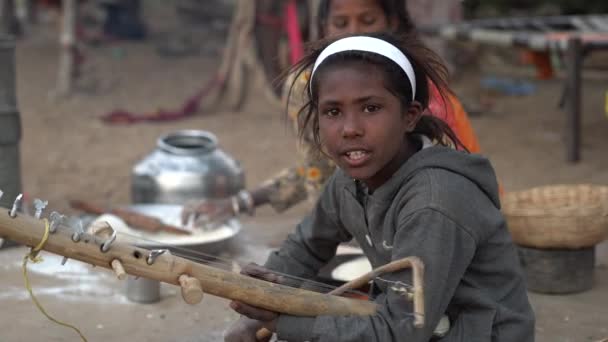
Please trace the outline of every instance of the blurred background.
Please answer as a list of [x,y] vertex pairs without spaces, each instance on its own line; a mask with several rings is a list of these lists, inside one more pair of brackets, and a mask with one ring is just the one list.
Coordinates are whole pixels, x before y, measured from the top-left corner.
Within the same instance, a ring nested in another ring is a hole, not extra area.
[[[258,0],[39,0],[0,0],[0,189],[4,191],[0,204],[8,209],[19,192],[24,194],[21,211],[34,215],[36,197],[49,201],[44,215],[53,210],[91,222],[97,217],[70,206],[71,199],[97,203],[104,210],[141,204],[164,204],[178,206],[198,197],[227,197],[242,189],[252,187],[296,162],[296,136],[286,115],[279,76],[297,59],[297,52],[316,36],[316,1]],[[424,40],[444,58],[451,72],[450,84],[469,116],[483,154],[492,161],[506,197],[505,213],[513,229],[521,229],[522,259],[533,267],[530,293],[537,316],[537,341],[605,341],[608,336],[608,249],[606,245],[608,200],[604,187],[608,181],[608,1],[407,0],[403,1]],[[81,328],[90,341],[220,341],[224,330],[237,316],[223,299],[207,296],[203,305],[188,306],[180,299],[178,287],[153,283],[147,289],[116,280],[112,273],[71,260],[61,267],[60,258],[47,254],[43,263],[31,267],[32,285],[49,311]],[[53,324],[39,313],[25,292],[20,267],[25,248],[5,240],[1,250],[0,341],[77,341],[73,332]],[[259,207],[253,217],[243,216],[230,223],[224,247],[206,249],[206,241],[184,241],[183,246],[239,262],[262,262],[312,206],[312,198],[279,214],[269,207]],[[554,229],[572,229],[584,236],[586,226],[601,231],[591,244],[525,244],[526,230],[544,225],[524,209],[535,205],[549,207],[546,217],[557,210],[564,216]],[[168,155],[163,142],[175,148],[213,150],[218,153],[183,164],[187,177],[168,180],[158,175],[183,162]],[[151,304],[127,291],[147,291]],[[180,187],[201,187],[199,192],[170,192]],[[206,179],[204,183],[186,183],[188,177]],[[587,208],[593,208],[591,218],[580,218]],[[568,212],[554,206],[558,203],[568,208]],[[546,187],[530,195],[531,188]]]

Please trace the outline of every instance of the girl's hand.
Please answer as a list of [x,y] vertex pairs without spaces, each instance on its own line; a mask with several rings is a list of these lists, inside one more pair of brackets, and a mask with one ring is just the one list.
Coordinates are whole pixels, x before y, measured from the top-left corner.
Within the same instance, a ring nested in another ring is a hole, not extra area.
[[240,314],[249,318],[250,319],[258,321],[263,324],[261,327],[263,327],[273,332],[276,330],[276,322],[279,315],[278,313],[259,308],[241,302],[233,301],[229,304],[231,308]]
[[198,224],[205,225],[212,223],[217,223],[224,222],[228,219],[234,217],[239,213],[234,210],[239,210],[234,204],[233,198],[229,198],[227,199],[208,199],[187,203],[184,207],[181,214],[182,224],[184,225],[188,224],[191,219]]
[[[230,327],[225,334],[224,339],[225,342],[259,342],[256,338],[256,332],[264,327],[263,323],[258,321],[249,319],[245,317],[242,317],[234,323]],[[266,339],[261,341],[269,341],[270,338]]]
[[[231,301],[230,306],[231,308],[240,314],[261,323],[263,327],[273,332],[276,330],[276,321],[279,315],[278,313],[260,308],[236,301]],[[241,269],[241,274],[275,283],[281,283],[282,277],[263,267],[254,263],[249,263]]]

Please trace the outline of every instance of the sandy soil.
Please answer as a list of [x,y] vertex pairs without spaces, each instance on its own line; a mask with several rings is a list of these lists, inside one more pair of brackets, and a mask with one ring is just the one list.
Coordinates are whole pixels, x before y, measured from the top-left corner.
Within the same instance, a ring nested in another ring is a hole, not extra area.
[[[69,99],[54,99],[48,95],[56,82],[57,48],[54,26],[37,27],[35,34],[18,43],[17,56],[18,100],[23,122],[22,158],[24,189],[30,196],[48,199],[51,208],[70,213],[67,202],[70,198],[81,198],[107,204],[118,205],[130,203],[130,172],[134,163],[154,149],[156,139],[161,134],[181,129],[202,129],[216,133],[222,148],[240,161],[246,171],[247,183],[253,185],[294,161],[295,139],[278,110],[261,100],[262,96],[252,89],[250,99],[242,112],[208,111],[189,119],[166,123],[113,127],[103,124],[97,117],[117,107],[142,112],[163,108],[174,108],[201,86],[219,63],[218,55],[213,53],[176,59],[159,57],[151,41],[136,43],[119,42],[86,50],[88,64],[94,67],[92,77],[101,81],[102,89],[94,93],[79,92]],[[585,80],[583,95],[583,161],[577,164],[567,164],[562,136],[565,126],[565,113],[556,107],[563,86],[560,79],[539,82],[531,79],[539,88],[534,95],[522,97],[493,96],[494,108],[472,118],[484,153],[491,159],[506,190],[514,190],[552,183],[589,183],[608,184],[608,156],[605,152],[608,140],[608,122],[604,109],[608,78],[591,73]],[[135,306],[113,317],[116,313],[97,306],[64,305],[70,318],[95,317],[86,321],[93,341],[149,340],[154,341],[173,339],[159,331],[156,313],[165,312],[176,332],[182,340],[197,340],[197,326],[213,328],[215,332],[204,341],[219,340],[217,333],[233,317],[225,307],[225,302],[208,304],[215,313],[201,313],[199,320],[180,319],[180,310],[190,310],[187,317],[194,317],[194,311],[171,302],[150,307]],[[599,289],[579,297],[533,297],[539,318],[539,341],[591,341],[608,336],[607,287],[605,269],[600,269]],[[40,329],[51,327],[29,302],[13,298],[3,300],[0,329],[3,341],[21,341],[48,336],[47,340],[57,341],[72,340],[72,333],[59,330],[47,334]],[[260,248],[276,245],[290,228],[291,224],[307,210],[309,204],[304,204],[277,218],[270,209],[260,210],[243,241],[258,241]],[[479,99],[478,74],[467,74],[453,85],[463,99],[473,102]],[[14,267],[5,269],[1,286],[18,286],[19,281],[11,278],[19,275]],[[149,309],[153,317],[128,324],[141,324],[141,331],[124,328],[124,319],[145,317]],[[484,72],[512,76],[511,69],[485,68]],[[98,312],[105,312],[105,326],[112,329],[95,328],[94,322],[101,322]],[[152,21],[152,30],[163,31],[169,23]],[[16,329],[11,321],[28,321]],[[14,305],[16,301],[19,305],[15,312],[4,305]],[[200,329],[202,335],[211,330]],[[576,317],[578,324],[571,322]]]

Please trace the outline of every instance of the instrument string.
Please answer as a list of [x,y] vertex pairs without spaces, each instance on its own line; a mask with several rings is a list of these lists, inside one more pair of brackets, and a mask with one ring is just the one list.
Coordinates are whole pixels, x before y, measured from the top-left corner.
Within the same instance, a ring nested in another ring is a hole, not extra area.
[[[173,255],[179,256],[189,260],[222,269],[227,270],[234,271],[236,267],[243,268],[249,263],[238,262],[238,260],[205,253],[199,250],[182,246],[168,245],[150,238],[146,238],[123,232],[117,234],[136,240],[128,242],[137,247],[148,249],[156,249],[149,245],[153,245],[167,247]],[[272,271],[273,274],[280,276],[280,284],[295,287],[301,287],[311,291],[323,293],[328,292],[338,287],[332,285],[312,280],[307,278],[299,277],[280,272]],[[349,290],[344,293],[347,294],[362,296],[366,296],[368,294],[355,290]],[[143,242],[149,243],[147,245],[141,243]]]

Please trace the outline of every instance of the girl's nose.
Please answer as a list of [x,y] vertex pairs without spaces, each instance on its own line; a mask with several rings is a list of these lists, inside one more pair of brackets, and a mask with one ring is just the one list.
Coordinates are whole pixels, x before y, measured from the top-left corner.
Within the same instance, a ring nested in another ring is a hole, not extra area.
[[360,27],[359,23],[355,20],[351,20],[348,26],[347,33],[351,35],[359,33],[361,33]]
[[364,131],[360,121],[356,115],[352,115],[346,114],[344,117],[342,131],[342,138],[353,138],[362,136]]

